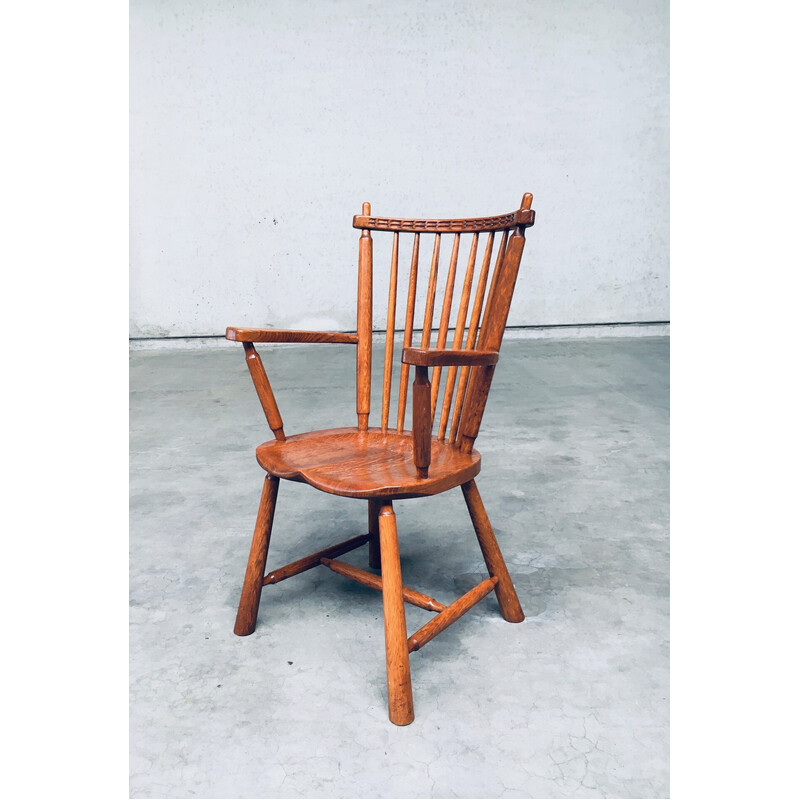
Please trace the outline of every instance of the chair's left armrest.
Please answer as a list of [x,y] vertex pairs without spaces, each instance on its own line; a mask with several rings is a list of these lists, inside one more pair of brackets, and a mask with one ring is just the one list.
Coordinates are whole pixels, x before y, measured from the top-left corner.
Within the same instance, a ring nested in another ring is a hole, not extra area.
[[226,331],[225,338],[231,341],[239,342],[280,343],[341,343],[356,344],[358,340],[357,335],[344,333],[330,332],[304,331],[268,329],[259,329],[228,327]]
[[497,363],[500,354],[493,350],[467,350],[423,348],[404,348],[402,355],[402,363],[419,367],[454,366],[472,366],[491,365]]
[[278,440],[284,440],[283,422],[270,384],[260,356],[256,351],[254,343],[341,343],[356,344],[358,339],[357,335],[341,333],[228,327],[226,331],[226,339],[243,344],[248,368],[269,425]]

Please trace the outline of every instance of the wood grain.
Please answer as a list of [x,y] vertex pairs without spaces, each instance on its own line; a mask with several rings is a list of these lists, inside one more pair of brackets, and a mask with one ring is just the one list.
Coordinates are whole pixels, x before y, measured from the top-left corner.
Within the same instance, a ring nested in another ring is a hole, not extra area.
[[[321,563],[340,575],[347,577],[367,587],[382,591],[383,582],[381,577],[349,564],[331,559],[322,558]],[[434,599],[417,591],[404,586],[402,590],[404,601],[428,611],[439,612],[443,611],[446,607]]]
[[[452,348],[461,350],[466,321],[478,244],[479,234],[474,233],[469,254],[466,272],[464,277]],[[449,367],[448,370],[442,407],[438,437],[440,441],[444,440],[448,422],[455,383],[459,367]]]
[[[420,234],[415,233],[414,238],[410,271],[403,344],[404,348],[410,346],[412,342],[414,317],[416,297]],[[400,382],[398,397],[397,431],[402,432],[404,428],[406,403],[407,399],[408,379],[409,369],[407,365],[401,365]]]
[[[494,240],[494,231],[488,236],[478,281],[472,303],[472,311],[464,349],[469,350],[474,349],[478,333],[478,329],[488,277]],[[467,383],[471,370],[462,369],[459,376],[453,409],[453,414],[450,428],[449,443],[455,442],[461,416]]]
[[246,636],[252,634],[256,625],[263,582],[264,571],[268,552],[280,479],[267,475],[264,481],[259,508],[234,629],[234,633],[239,636]]
[[244,346],[246,361],[254,385],[268,423],[277,440],[282,441],[286,438],[283,429],[283,422],[273,392],[261,359],[253,344],[249,342],[244,342]]
[[382,567],[382,581],[389,719],[396,725],[407,725],[413,721],[414,715],[409,658],[407,644],[407,633],[400,562],[395,514],[391,502],[385,502],[380,510],[379,521]]
[[263,586],[275,584],[320,565],[323,558],[333,558],[360,547],[368,541],[369,535],[361,535],[325,548],[270,572],[263,580]]
[[390,282],[387,315],[387,327],[385,349],[383,386],[382,395],[382,406],[381,427],[384,432],[388,430],[392,377],[392,368],[395,328],[396,302],[397,291],[399,234],[395,232],[393,239],[390,273]]
[[469,232],[478,232],[505,229],[516,225],[526,227],[534,224],[534,212],[529,210],[521,209],[508,214],[492,217],[460,219],[411,219],[376,217],[365,214],[353,216],[353,228],[376,230],[407,231],[420,233]]
[[434,307],[438,275],[438,267],[441,238],[441,233],[435,235],[428,286],[421,338],[421,347],[426,348],[429,346],[431,337]]
[[[531,194],[524,194],[520,209],[501,216],[458,219],[408,219],[372,216],[367,202],[352,223],[362,231],[358,245],[357,334],[228,327],[225,338],[243,343],[248,367],[265,415],[276,438],[257,447],[256,456],[266,475],[234,630],[239,635],[249,635],[255,628],[262,587],[287,579],[322,564],[338,573],[383,593],[389,716],[396,725],[408,725],[414,718],[409,652],[421,648],[494,589],[504,619],[519,623],[525,617],[474,480],[481,467],[480,455],[474,448],[496,366],[525,243],[525,229],[535,223]],[[447,607],[429,596],[403,586],[393,500],[433,495],[460,485],[490,577]],[[311,431],[287,437],[264,366],[253,343],[356,343],[356,427]],[[280,478],[306,483],[332,495],[368,499],[367,533],[330,546],[264,574]],[[380,427],[369,427],[372,356],[373,270],[373,234],[392,233],[392,240]],[[397,306],[400,235],[413,237],[401,353],[396,432],[389,429]],[[421,234],[435,234],[422,318],[420,347],[413,347]],[[442,239],[446,235],[453,239],[435,347],[431,347]],[[448,344],[462,233],[472,233],[452,339]],[[406,636],[405,601],[438,614],[410,637]],[[381,576],[339,561],[335,557],[369,543],[369,563]],[[404,430],[410,366],[414,366],[412,431]],[[443,368],[447,369],[437,438],[432,437]],[[479,236],[488,233],[473,293]],[[490,275],[493,250],[498,241],[494,270]]]
[[492,350],[466,350],[442,349],[404,348],[402,355],[403,363],[418,366],[472,366],[494,364],[499,360],[499,352]]
[[432,426],[430,397],[431,387],[426,366],[415,366],[415,379],[413,387],[413,455],[418,477],[423,479],[428,477],[431,458],[431,430]]
[[361,498],[392,498],[428,496],[453,488],[476,476],[480,470],[480,454],[475,450],[467,453],[434,439],[431,444],[431,458],[428,478],[419,478],[413,459],[413,439],[410,431],[382,433],[378,427],[364,432],[351,428],[339,428],[293,435],[280,442],[268,441],[257,447],[256,454],[259,464],[269,473],[285,479],[307,483],[323,491],[342,496]]
[[470,480],[461,487],[489,574],[497,579],[495,590],[502,615],[507,621],[517,623],[524,620],[524,615],[515,589],[474,480]]
[[[460,239],[460,234],[455,234],[452,249],[441,312],[436,349],[445,349],[449,328],[449,324],[457,267]],[[441,367],[434,367],[432,377],[432,386],[431,409],[432,419],[435,419],[435,415],[441,371]]]
[[[357,413],[359,430],[367,430],[369,423],[371,382],[372,346],[372,322],[373,288],[372,262],[373,244],[369,230],[364,229],[359,241],[358,300],[357,329],[358,333],[357,356]],[[370,203],[363,203],[362,213],[370,214]]]
[[[408,297],[406,301],[406,324],[403,333],[403,347],[408,347],[411,343],[411,338],[414,334],[414,310],[417,300],[417,268],[419,264],[419,233],[414,233],[414,244],[411,254],[411,269],[408,280]],[[405,427],[406,413],[406,400],[408,396],[408,366],[404,364],[400,367],[400,389],[397,396],[397,430],[399,434]]]
[[369,549],[368,562],[370,567],[374,569],[380,569],[380,542],[378,520],[381,501],[371,497],[368,501],[368,519],[369,543]]
[[358,340],[357,335],[345,333],[271,329],[262,329],[227,327],[225,338],[231,341],[259,343],[319,343],[356,344]]
[[[500,267],[500,273],[492,286],[477,344],[478,349],[499,350],[501,345],[517,277],[525,241],[523,226],[519,226],[510,237]],[[475,369],[469,384],[462,417],[459,447],[466,452],[470,452],[478,435],[495,368],[492,364]],[[523,196],[522,207],[529,209],[532,201],[532,195],[527,193]]]
[[407,640],[407,645],[409,652],[417,651],[463,615],[494,589],[498,578],[492,577],[483,581],[441,612],[422,627]]

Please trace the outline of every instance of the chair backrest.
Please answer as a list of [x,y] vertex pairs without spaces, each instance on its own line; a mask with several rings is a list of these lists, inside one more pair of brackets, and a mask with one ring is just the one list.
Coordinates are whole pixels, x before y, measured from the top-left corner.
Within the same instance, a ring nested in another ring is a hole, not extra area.
[[[518,211],[498,216],[473,219],[422,220],[372,217],[370,203],[363,203],[362,214],[354,217],[353,226],[363,230],[359,242],[357,350],[357,410],[359,430],[367,430],[369,424],[372,360],[373,274],[373,231],[392,233],[380,427],[383,432],[406,430],[406,412],[409,383],[409,365],[400,365],[396,418],[390,416],[394,361],[401,357],[394,347],[397,317],[398,277],[402,238],[411,240],[402,347],[498,350],[502,341],[525,240],[524,229],[534,224],[531,194],[525,193]],[[436,438],[470,452],[478,432],[494,370],[494,365],[477,367],[434,367],[431,376],[431,411]],[[414,325],[420,318],[417,307],[418,285],[424,286],[424,275],[420,281],[420,239],[423,234],[434,236],[419,343],[414,343]],[[434,321],[440,270],[440,252],[451,252],[434,336]],[[459,256],[468,251],[463,276],[459,277]],[[454,323],[452,313],[454,302],[458,304]],[[441,406],[437,423],[437,404],[441,397]],[[480,238],[486,235],[482,248]]]

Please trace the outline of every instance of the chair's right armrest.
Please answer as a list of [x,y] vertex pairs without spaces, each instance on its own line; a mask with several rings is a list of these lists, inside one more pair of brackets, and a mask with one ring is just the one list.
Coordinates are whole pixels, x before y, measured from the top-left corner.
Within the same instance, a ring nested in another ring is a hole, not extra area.
[[422,367],[453,366],[479,366],[496,364],[499,358],[499,352],[492,350],[435,349],[431,348],[421,348],[407,347],[402,350],[402,363]]
[[288,330],[242,328],[229,326],[226,330],[225,338],[231,341],[239,342],[280,343],[341,343],[356,344],[358,340],[357,335],[344,333]]

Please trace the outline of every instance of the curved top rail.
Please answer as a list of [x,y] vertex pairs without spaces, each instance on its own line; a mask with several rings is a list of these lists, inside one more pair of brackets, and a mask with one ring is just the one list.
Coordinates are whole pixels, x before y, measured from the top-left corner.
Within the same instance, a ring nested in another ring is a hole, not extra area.
[[363,215],[354,216],[353,227],[360,229],[395,231],[402,232],[406,231],[422,233],[427,232],[437,233],[448,232],[458,233],[465,232],[498,231],[516,226],[529,227],[534,224],[535,212],[529,209],[520,209],[514,212],[498,216],[467,219],[412,219],[386,218]]

